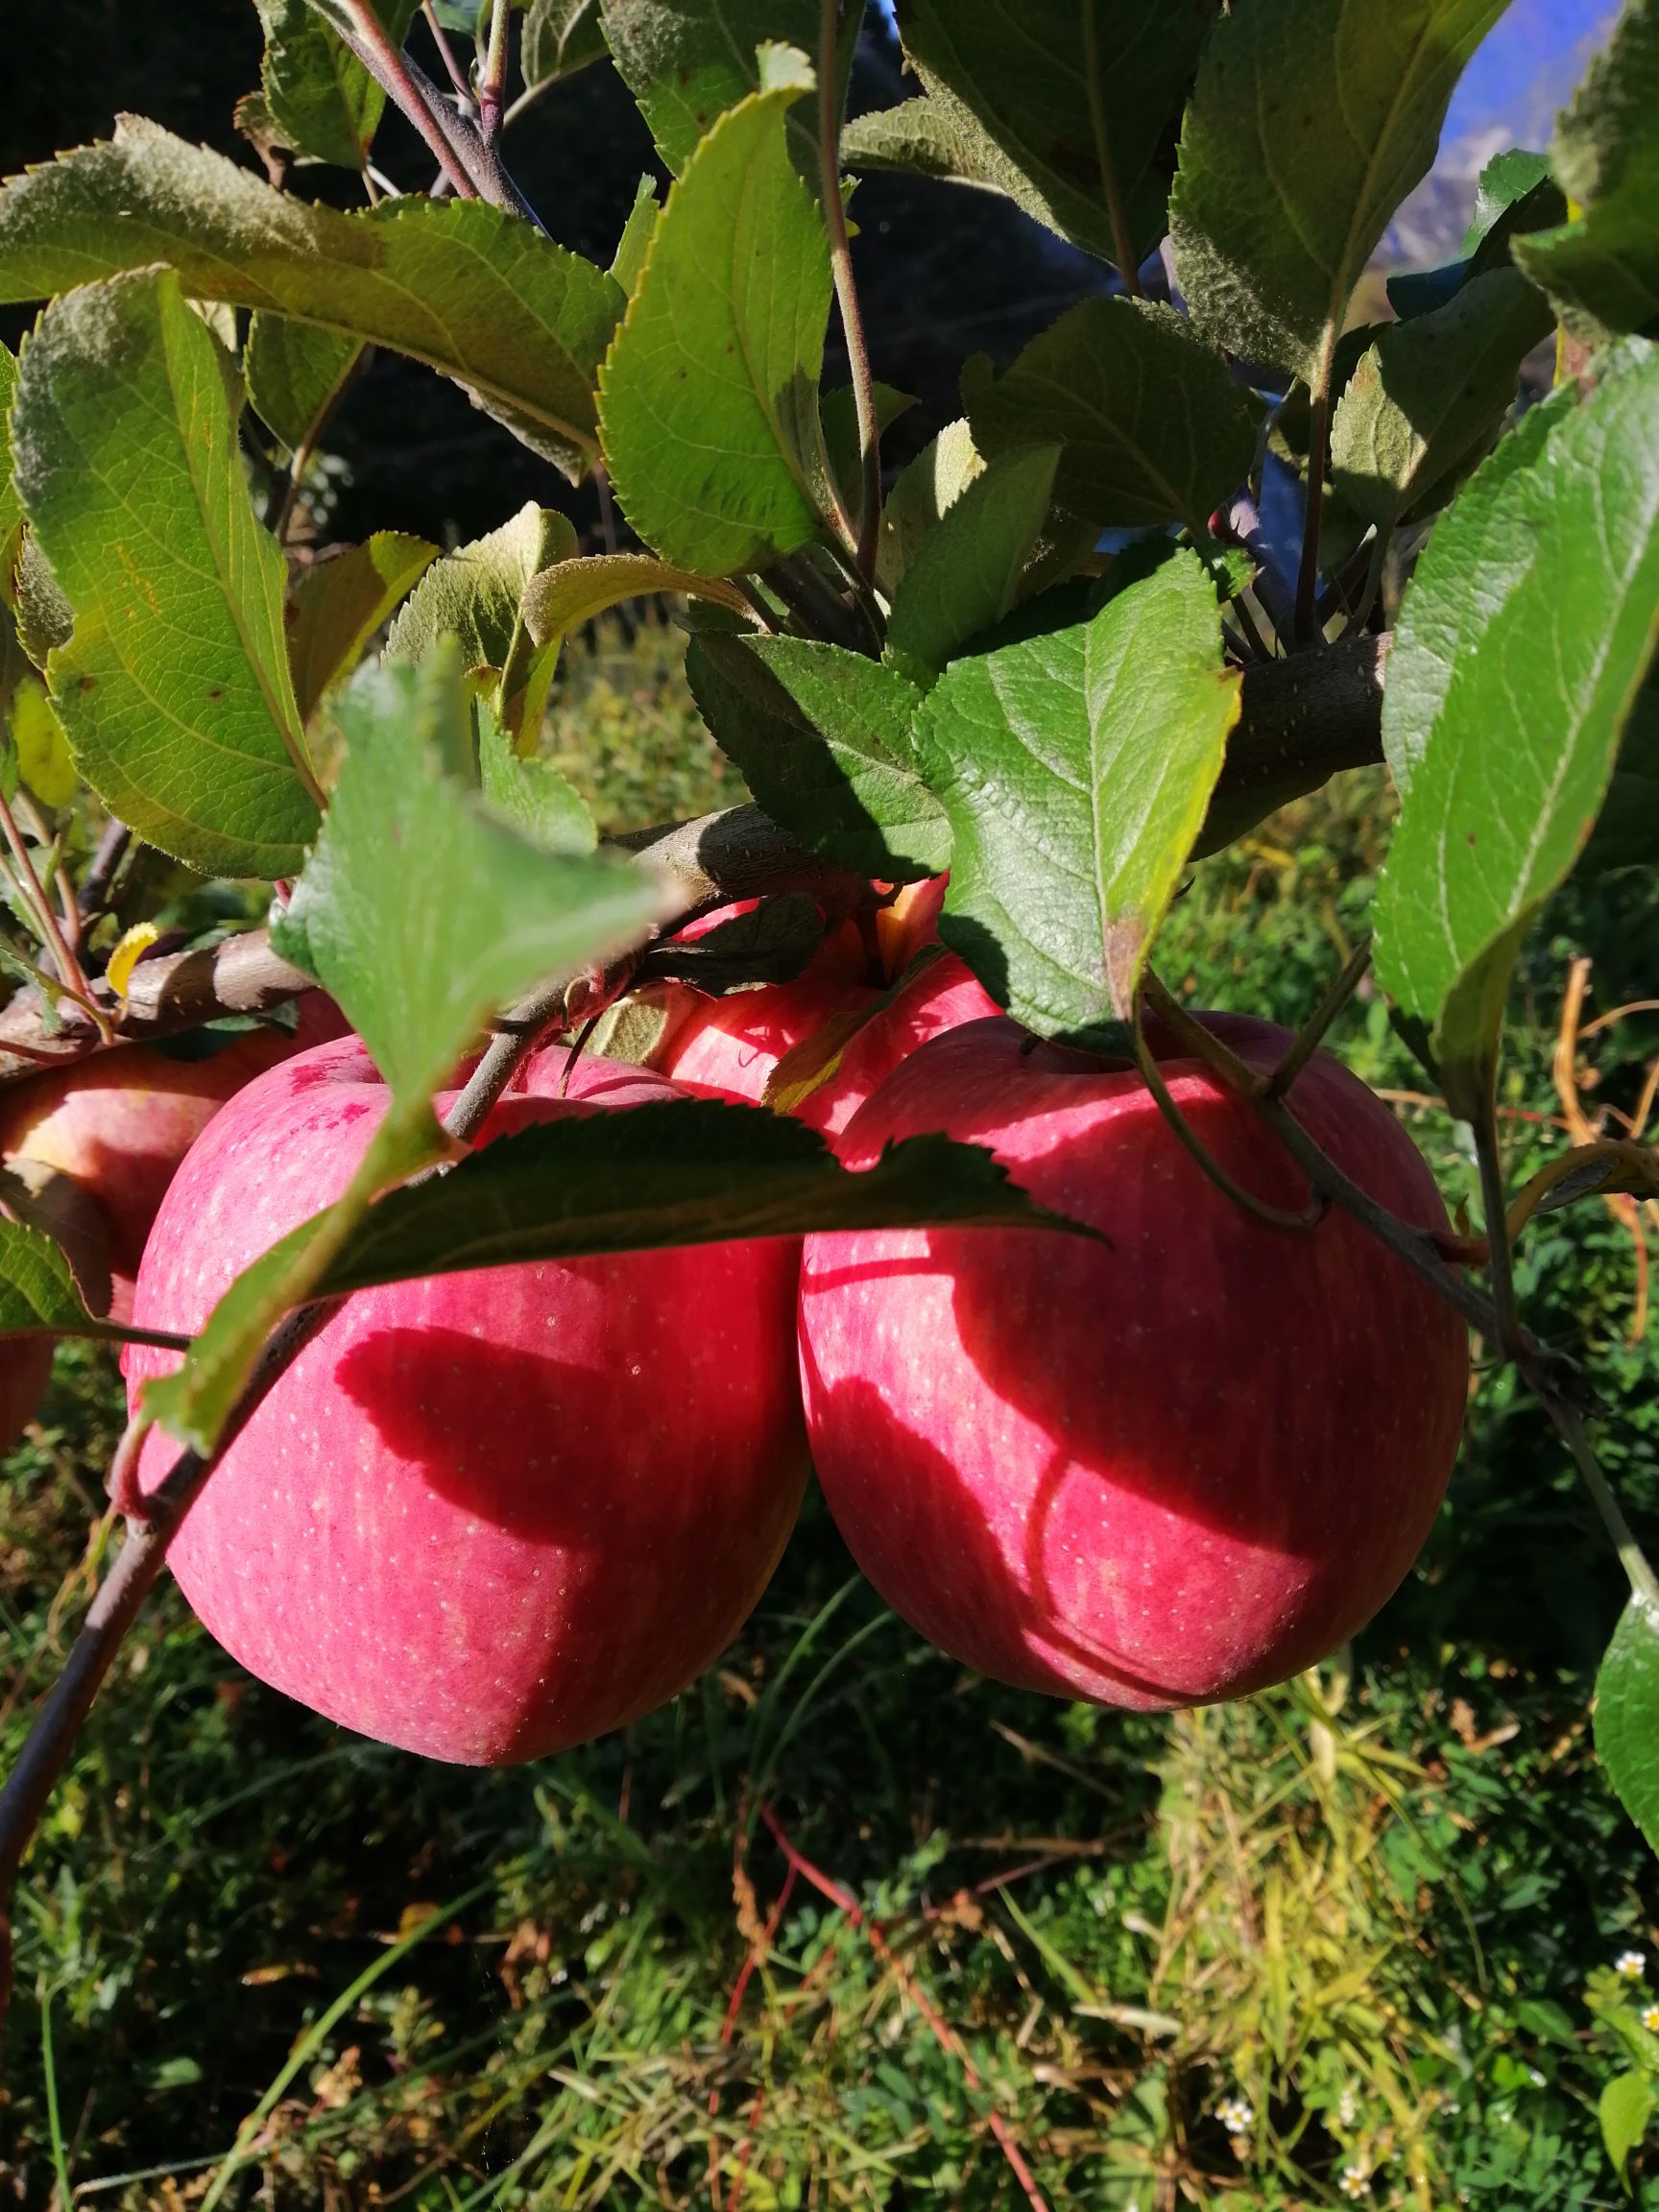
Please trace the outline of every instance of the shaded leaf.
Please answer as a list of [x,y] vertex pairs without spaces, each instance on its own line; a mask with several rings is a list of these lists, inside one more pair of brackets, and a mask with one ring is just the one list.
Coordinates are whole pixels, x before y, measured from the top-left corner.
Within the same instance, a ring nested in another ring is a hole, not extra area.
[[362,1221],[319,1286],[325,1294],[440,1272],[610,1252],[901,1225],[1050,1228],[1081,1235],[1090,1233],[1032,1203],[986,1150],[930,1135],[890,1145],[872,1168],[855,1172],[840,1167],[825,1139],[800,1122],[736,1103],[696,1098],[600,1112],[528,1128],[481,1147],[444,1175],[389,1195]]
[[1026,347],[1004,375],[994,379],[982,355],[970,363],[963,379],[963,397],[974,443],[987,457],[1022,443],[1056,441],[1063,445],[1055,495],[1097,525],[1131,527],[1181,522],[1201,533],[1212,511],[1249,472],[1256,444],[1256,419],[1248,395],[1233,381],[1224,359],[1167,305],[1096,299],[1082,302]]
[[[384,93],[307,0],[254,0],[265,37],[261,80],[266,110],[284,142],[302,156],[361,170],[384,108]],[[416,10],[414,0],[377,0],[376,10],[396,46],[401,46]]]
[[73,613],[34,533],[26,529],[17,547],[15,566],[10,581],[18,639],[35,667],[44,670],[53,650],[67,643],[73,628]]
[[1164,234],[1168,183],[1160,162],[1163,140],[1181,105],[1216,12],[1214,0],[1118,0],[1110,10],[1083,9],[1067,0],[908,0],[899,12],[906,55],[927,90],[925,100],[857,121],[848,133],[847,159],[854,167],[874,160],[999,190],[1063,238],[1110,261],[1118,258],[1102,168],[1109,159],[1122,198],[1137,262]]
[[1553,318],[1541,294],[1513,267],[1475,277],[1444,306],[1385,329],[1358,362],[1334,416],[1330,466],[1334,488],[1361,518],[1387,532],[1401,515],[1417,515],[1491,437],[1515,398],[1521,363],[1553,327]]
[[623,553],[563,561],[534,576],[523,594],[523,617],[530,634],[539,646],[557,648],[562,639],[611,608],[637,596],[665,592],[704,598],[747,616],[748,603],[734,587],[656,560],[650,555]]
[[1585,212],[1563,228],[1517,242],[1514,256],[1550,297],[1570,332],[1588,340],[1622,331],[1659,333],[1659,0],[1627,0],[1607,48],[1594,59],[1571,108],[1559,120],[1551,150],[1554,173],[1565,192]]
[[17,474],[34,532],[74,613],[73,635],[49,659],[50,688],[80,769],[110,808],[143,837],[207,875],[272,876],[293,873],[318,820],[319,798],[290,678],[283,632],[283,559],[252,513],[236,441],[237,401],[228,362],[169,271],[87,286],[53,302],[37,324],[21,363],[13,420]]
[[391,616],[437,556],[437,548],[421,539],[386,531],[308,568],[296,584],[288,622],[288,655],[301,718],[308,723],[328,688],[349,673],[381,625]]
[[[640,108],[665,165],[675,176],[685,171],[700,141],[722,115],[762,85],[756,51],[764,43],[782,43],[813,55],[818,51],[821,11],[817,0],[704,0],[687,7],[680,0],[600,0],[604,33],[619,72]],[[843,41],[848,62],[860,11],[849,8],[851,34]]]
[[670,191],[646,265],[601,373],[600,405],[604,452],[618,497],[633,527],[671,564],[715,576],[750,568],[793,550],[817,534],[823,487],[817,395],[831,286],[828,242],[819,206],[788,161],[783,115],[810,79],[800,77],[746,99],[720,118]]
[[1591,876],[1631,866],[1659,865],[1659,688],[1650,678],[1639,696],[1621,741],[1616,767],[1595,828],[1577,872]]
[[234,164],[138,118],[124,117],[112,140],[79,149],[10,181],[0,192],[0,299],[23,301],[159,261],[178,268],[187,294],[271,312],[408,354],[457,379],[493,415],[575,477],[594,457],[594,373],[623,303],[620,288],[595,266],[555,245],[533,226],[479,201],[434,201],[413,194],[349,214],[277,192]]
[[950,832],[941,808],[918,774],[910,733],[923,694],[900,670],[829,644],[804,638],[702,636],[692,642],[685,668],[703,717],[767,813],[818,855],[856,874],[892,880],[937,874],[950,864]]
[[1585,846],[1611,776],[1622,733],[1653,653],[1659,594],[1659,349],[1630,340],[1606,357],[1599,389],[1578,406],[1541,408],[1499,452],[1444,517],[1407,594],[1414,624],[1396,637],[1383,723],[1391,757],[1412,761],[1398,830],[1377,894],[1378,975],[1405,1013],[1431,1025],[1448,1103],[1465,1118],[1479,1113],[1492,1074],[1511,964],[1524,930]]
[[1463,241],[1459,259],[1435,270],[1390,274],[1386,286],[1389,301],[1402,321],[1445,305],[1471,278],[1513,266],[1509,248],[1513,238],[1558,224],[1566,217],[1566,200],[1550,176],[1547,156],[1516,149],[1494,156],[1480,173],[1474,214]]
[[1356,284],[1396,208],[1431,165],[1449,98],[1468,59],[1503,10],[1505,0],[1238,0],[1209,41],[1185,122],[1170,217],[1180,284],[1197,325],[1211,337],[1262,369],[1299,376],[1314,391],[1323,388]]
[[597,0],[529,0],[520,36],[519,60],[522,77],[527,87],[568,77],[603,58],[607,51]]
[[260,418],[292,454],[310,449],[362,360],[367,348],[358,340],[265,313],[252,315],[243,359],[250,401]]
[[[854,390],[845,384],[821,394],[820,411],[825,455],[830,475],[850,515],[856,513],[862,488],[862,460]],[[872,392],[878,430],[880,434],[916,405],[915,398],[878,379],[873,381]]]
[[17,367],[15,356],[4,345],[0,345],[0,565],[9,569],[11,565],[11,543],[22,521],[22,503],[15,486],[12,462],[9,419],[14,394]]
[[779,984],[791,981],[805,971],[824,941],[824,916],[815,901],[800,893],[761,898],[752,908],[694,937],[671,939],[653,948],[649,960],[652,977],[687,982],[707,996],[716,997],[757,984]]
[[928,697],[917,727],[919,764],[949,816],[954,838],[942,936],[1018,1020],[1046,1035],[1086,1037],[1129,1015],[1145,952],[1197,836],[1238,708],[1238,674],[1222,669],[1220,617],[1213,585],[1195,555],[1183,549],[1110,600],[1092,619],[955,662]]
[[554,564],[565,563],[576,551],[576,535],[566,517],[528,502],[514,517],[494,531],[443,558],[425,573],[393,626],[386,650],[394,659],[418,660],[444,637],[456,640],[464,668],[482,678],[504,723],[515,737],[533,736],[540,728],[557,661],[557,637],[547,649],[539,645],[526,621],[525,599],[532,579]]
[[921,543],[894,596],[885,651],[892,663],[926,687],[968,640],[1009,613],[1048,513],[1059,447],[1047,445],[1000,453]]

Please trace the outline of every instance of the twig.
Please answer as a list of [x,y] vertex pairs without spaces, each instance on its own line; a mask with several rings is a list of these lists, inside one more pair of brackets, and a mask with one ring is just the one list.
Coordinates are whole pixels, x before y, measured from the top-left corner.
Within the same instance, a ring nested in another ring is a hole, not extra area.
[[[989,2097],[988,2086],[963,2043],[941,2014],[907,1965],[891,1948],[878,1923],[865,1914],[856,1898],[800,1853],[769,1806],[761,1806],[761,1817],[788,1866],[845,1915],[850,1925],[865,1936],[874,1952],[895,1978],[943,2051],[958,2064],[970,2088],[981,2097]],[[992,2104],[986,2113],[986,2121],[1033,2212],[1048,2212],[1046,2201],[1020,2148],[1000,2112]]]
[[112,817],[106,824],[82,883],[80,895],[83,924],[76,950],[84,958],[87,936],[106,909],[114,881],[132,844],[132,832],[124,823]]
[[479,198],[479,189],[452,144],[452,137],[440,115],[438,102],[430,101],[421,90],[416,67],[393,42],[368,0],[333,0],[333,4],[319,11],[326,14],[341,36],[423,139],[452,189],[463,199]]
[[1521,1371],[1564,1440],[1598,1508],[1626,1574],[1632,1593],[1659,1614],[1659,1578],[1638,1544],[1602,1471],[1577,1410],[1523,1358]]
[[488,43],[477,93],[479,133],[487,147],[493,144],[501,128],[510,48],[511,0],[493,0],[490,20]]
[[0,794],[0,827],[16,869],[20,889],[33,911],[43,941],[50,953],[64,991],[88,1009],[96,1024],[103,1025],[102,1009],[94,1012],[90,987],[80,962],[65,936],[57,914],[45,891],[12,810],[4,796]]
[[841,86],[837,54],[840,0],[822,0],[820,20],[819,86],[820,158],[825,218],[829,233],[837,303],[849,357],[860,445],[862,491],[854,550],[856,565],[866,585],[874,581],[881,511],[879,431],[867,342],[854,273],[840,178]]
[[1142,296],[1138,260],[1116,163],[1112,152],[1100,64],[1097,16],[1102,0],[1082,0],[1081,16],[1084,66],[1099,176],[1111,224],[1117,259],[1125,293],[1131,297]]
[[1314,642],[1316,628],[1316,597],[1324,481],[1329,446],[1331,368],[1328,361],[1312,397],[1310,409],[1307,495],[1295,607],[1295,632],[1298,642],[1305,645]]
[[445,31],[437,14],[431,0],[421,0],[421,12],[443,65],[458,97],[469,101],[471,96],[471,87],[466,75],[459,65]]

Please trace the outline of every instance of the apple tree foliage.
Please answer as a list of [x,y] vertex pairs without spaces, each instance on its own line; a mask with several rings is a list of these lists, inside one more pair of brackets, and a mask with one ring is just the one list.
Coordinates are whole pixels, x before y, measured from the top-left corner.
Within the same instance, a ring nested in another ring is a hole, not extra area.
[[[132,833],[201,875],[276,884],[271,943],[337,998],[385,1074],[395,1105],[349,1191],[240,1278],[149,1409],[182,1441],[210,1452],[285,1312],[368,1285],[495,1262],[886,1222],[1028,1222],[1037,1216],[984,1153],[919,1139],[856,1175],[799,1124],[718,1104],[550,1125],[456,1161],[431,1099],[505,1007],[555,984],[570,1020],[624,994],[688,913],[674,882],[600,840],[586,805],[536,749],[563,641],[593,614],[646,591],[683,597],[696,701],[761,808],[782,895],[812,870],[892,885],[950,871],[942,934],[1010,1014],[1040,1034],[1111,1051],[1136,1024],[1157,932],[1188,865],[1337,767],[1385,757],[1400,811],[1375,910],[1375,973],[1407,1039],[1483,1154],[1497,1335],[1559,1411],[1622,1545],[1633,1590],[1599,1681],[1598,1737],[1615,1787],[1659,1846],[1659,1588],[1595,1470],[1570,1389],[1513,1316],[1491,1120],[1506,995],[1520,941],[1572,870],[1659,863],[1659,2],[1630,0],[1547,150],[1495,159],[1458,258],[1392,282],[1393,321],[1356,325],[1356,293],[1397,207],[1428,170],[1456,81],[1505,0],[901,0],[898,22],[918,90],[895,108],[845,115],[859,9],[797,0],[533,0],[503,26],[480,11],[472,101],[427,78],[407,0],[258,0],[265,67],[239,118],[266,174],[134,118],[0,187],[0,300],[39,306],[17,358],[0,350],[0,692],[9,721],[0,789],[56,819],[81,783]],[[896,169],[1000,196],[1095,264],[1094,291],[1005,364],[963,363],[959,416],[898,471],[876,469],[878,431],[906,402],[869,378],[855,307],[857,179]],[[284,559],[285,500],[254,501],[250,478],[296,482],[371,348],[423,363],[575,482],[603,469],[633,542],[585,558],[564,515],[502,497],[500,527],[448,553],[391,532],[304,570]],[[558,242],[513,185],[501,104],[599,66],[615,66],[649,125],[666,181],[644,180],[607,269]],[[0,1223],[0,1329],[91,1327],[62,1256],[35,1229]],[[415,115],[442,171],[432,192],[390,190],[372,151],[388,92]],[[16,953],[45,1026],[72,1017],[65,974],[22,915]],[[1563,1161],[1555,1202],[1653,1174],[1628,1145],[1617,1160]],[[1277,548],[1259,526],[1264,470],[1298,487],[1300,536]],[[776,976],[779,949],[762,926],[732,950],[726,981]],[[826,339],[841,317],[854,388],[825,390]],[[1265,733],[1254,704],[1279,684],[1301,704]],[[1548,397],[1523,404],[1522,364],[1544,359]]]

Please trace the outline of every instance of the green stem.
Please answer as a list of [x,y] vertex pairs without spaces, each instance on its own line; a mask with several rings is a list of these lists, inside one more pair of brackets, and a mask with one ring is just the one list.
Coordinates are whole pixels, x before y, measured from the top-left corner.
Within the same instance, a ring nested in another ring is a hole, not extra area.
[[1473,1127],[1479,1171],[1493,1305],[1497,1319],[1499,1348],[1506,1359],[1519,1360],[1522,1356],[1522,1333],[1515,1293],[1511,1254],[1506,1226],[1507,1207],[1492,1088],[1489,1084],[1483,1107]]
[[492,144],[501,129],[509,60],[511,14],[511,0],[493,0],[489,25],[489,35],[477,95],[480,133],[486,145]]
[[1297,583],[1295,609],[1295,630],[1298,642],[1306,645],[1313,640],[1316,629],[1316,595],[1324,481],[1329,445],[1331,367],[1328,360],[1322,371],[1317,388],[1311,396],[1308,482],[1303,542]]
[[1632,1593],[1659,1614],[1659,1578],[1640,1547],[1600,1467],[1578,1412],[1523,1361],[1521,1369],[1568,1448],[1598,1508],[1626,1574]]
[[858,572],[867,584],[874,581],[881,511],[879,425],[865,331],[854,273],[840,178],[841,86],[838,60],[839,0],[822,0],[819,46],[819,130],[822,192],[838,306],[849,360],[860,445],[862,487],[854,551]]

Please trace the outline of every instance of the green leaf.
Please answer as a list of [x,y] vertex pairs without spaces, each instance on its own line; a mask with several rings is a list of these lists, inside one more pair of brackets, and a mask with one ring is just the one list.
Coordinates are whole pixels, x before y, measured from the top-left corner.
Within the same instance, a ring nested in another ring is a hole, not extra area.
[[280,193],[217,155],[187,144],[151,123],[126,116],[112,140],[79,149],[10,181],[0,192],[0,300],[27,301],[123,271],[164,262],[178,269],[188,295],[263,310],[408,354],[455,378],[521,439],[578,477],[594,458],[593,377],[623,303],[620,288],[595,266],[555,245],[532,225],[479,201],[436,201],[411,194],[349,215]]
[[1396,208],[1431,166],[1450,96],[1466,62],[1507,2],[1496,0],[1238,0],[1210,41],[1185,122],[1170,215],[1179,281],[1197,325],[1217,342],[1263,369],[1298,375],[1315,392],[1324,388],[1354,288]]
[[594,852],[598,830],[589,808],[572,784],[546,760],[519,757],[505,727],[487,708],[480,718],[479,757],[482,793],[488,804],[534,844],[555,853],[583,854]]
[[377,630],[389,619],[437,556],[437,548],[421,539],[385,531],[307,569],[295,587],[288,627],[288,655],[301,718],[308,723],[328,689],[351,672]]
[[427,571],[395,623],[386,648],[393,659],[419,660],[442,637],[456,640],[464,667],[484,685],[513,736],[532,738],[540,729],[557,661],[557,639],[546,649],[539,644],[525,621],[526,590],[537,574],[575,554],[577,540],[567,517],[531,502],[496,530],[445,557]]
[[252,316],[243,359],[250,401],[260,418],[292,453],[310,450],[367,350],[360,341],[263,312]]
[[34,533],[26,530],[17,548],[15,568],[10,580],[18,637],[28,658],[36,667],[44,671],[52,652],[67,643],[73,629],[73,613]]
[[435,1273],[621,1251],[901,1225],[1048,1228],[1089,1234],[1030,1201],[986,1150],[931,1135],[890,1145],[873,1168],[852,1172],[840,1166],[824,1138],[798,1121],[725,1101],[702,1099],[648,1104],[535,1126],[479,1148],[445,1174],[388,1196],[362,1222],[319,1286],[324,1295]]
[[606,45],[597,0],[529,0],[520,36],[519,63],[526,87],[568,77],[605,57]]
[[1551,178],[1548,156],[1534,151],[1513,148],[1494,156],[1479,172],[1474,211],[1462,244],[1464,254],[1471,254],[1492,233],[1503,216]]
[[98,1334],[98,1325],[88,1311],[63,1250],[52,1238],[19,1221],[0,1216],[0,1334],[45,1331],[69,1334]]
[[609,272],[625,295],[632,296],[644,266],[661,209],[655,180],[647,176],[641,176]]
[[[1402,799],[1407,795],[1445,701],[1455,671],[1474,641],[1482,619],[1485,586],[1501,595],[1526,571],[1531,549],[1514,531],[1508,506],[1510,477],[1533,466],[1555,424],[1574,403],[1574,395],[1562,389],[1527,413],[1460,491],[1453,515],[1433,534],[1419,558],[1396,625],[1382,709],[1382,741],[1385,757]],[[1480,593],[1466,589],[1477,575],[1483,582]]]
[[1055,491],[1064,505],[1102,526],[1151,526],[1179,522],[1201,533],[1213,509],[1245,478],[1254,457],[1257,421],[1248,395],[1233,381],[1224,359],[1167,305],[1096,298],[1080,303],[1026,347],[1004,375],[994,380],[983,355],[970,362],[963,377],[963,397],[975,445],[989,457],[1025,441],[1057,441],[1064,446]]
[[[385,94],[307,0],[254,0],[266,39],[260,80],[271,119],[293,151],[316,160],[362,170],[383,109]],[[395,45],[401,46],[415,12],[415,0],[397,0],[397,5],[376,8]]]
[[899,474],[883,506],[878,563],[879,579],[891,596],[929,533],[936,527],[945,514],[984,472],[986,461],[974,444],[968,421],[962,419],[947,425]]
[[1659,331],[1659,0],[1628,0],[1606,49],[1594,59],[1571,108],[1559,120],[1551,150],[1554,172],[1565,192],[1585,213],[1553,231],[1516,242],[1515,259],[1551,299],[1570,332],[1592,342],[1613,331]]
[[1622,1804],[1654,1851],[1659,1853],[1659,1610],[1640,1595],[1631,1595],[1602,1659],[1597,1679],[1594,1728],[1598,1755]]
[[748,614],[748,603],[734,587],[664,564],[648,555],[624,553],[560,562],[533,577],[523,597],[523,620],[538,646],[556,648],[564,638],[610,608],[635,597],[661,592],[706,598],[737,613]]
[[1050,444],[1001,452],[922,542],[895,593],[886,642],[886,654],[893,664],[926,688],[966,642],[1009,613],[1049,510],[1059,448]]
[[363,669],[339,705],[348,750],[324,828],[284,915],[273,926],[274,942],[325,985],[363,1039],[401,1104],[428,1101],[496,1008],[535,984],[618,951],[642,935],[661,908],[661,888],[631,862],[546,854],[509,828],[443,766],[470,745],[464,688],[451,653],[417,665],[393,661]]
[[320,799],[290,679],[283,631],[284,562],[252,513],[236,440],[237,395],[228,361],[169,271],[87,286],[54,302],[37,323],[20,365],[13,419],[18,481],[33,530],[74,613],[73,636],[52,652],[48,670],[54,700],[80,769],[112,811],[147,840],[207,875],[276,876],[293,873],[317,824]]
[[686,674],[704,719],[768,815],[822,857],[857,875],[894,880],[939,873],[950,863],[950,830],[942,810],[918,775],[910,733],[923,694],[901,671],[832,645],[805,639],[707,635],[696,637],[687,656]]
[[22,520],[22,504],[14,481],[10,440],[9,420],[14,395],[17,368],[16,358],[4,345],[0,345],[0,560],[6,568],[10,568],[12,541]]
[[713,576],[764,565],[818,535],[824,488],[817,396],[831,287],[828,239],[819,206],[790,164],[784,142],[784,114],[810,79],[801,77],[745,100],[719,118],[669,192],[645,268],[600,375],[602,443],[617,494],[633,527],[671,564]]
[[68,805],[80,783],[62,728],[43,685],[31,675],[17,684],[11,708],[11,733],[22,779],[47,808],[55,811]]
[[1197,557],[1185,549],[1110,600],[1091,620],[955,662],[924,705],[916,737],[923,775],[941,800],[955,837],[942,934],[1015,1018],[1044,1034],[1084,1038],[1131,1014],[1142,960],[1200,830],[1238,706],[1239,676],[1222,668],[1220,616],[1213,585]]
[[604,34],[619,72],[640,108],[665,165],[676,177],[685,170],[700,142],[724,113],[761,87],[756,50],[764,43],[783,43],[811,54],[818,48],[821,11],[817,0],[702,0],[688,7],[684,0],[600,0]]
[[1164,234],[1167,189],[1161,151],[1215,15],[1214,0],[1116,0],[1112,9],[1082,8],[1067,0],[911,0],[901,15],[906,57],[926,87],[926,99],[859,120],[848,133],[848,162],[907,167],[998,190],[1070,242],[1113,262],[1118,256],[1103,172],[1109,161],[1121,196],[1137,263]]
[[1644,2142],[1653,2111],[1655,2093],[1652,2080],[1645,2074],[1633,2071],[1614,2077],[1602,2089],[1598,2102],[1598,2112],[1606,2152],[1619,2176],[1623,2179],[1630,2155]]
[[1493,434],[1515,398],[1521,362],[1554,327],[1545,300],[1518,271],[1508,267],[1473,278],[1444,306],[1385,329],[1359,361],[1334,412],[1331,441],[1331,470],[1336,491],[1361,517],[1385,533],[1402,515],[1421,515]]
[[1390,670],[1384,725],[1391,757],[1412,760],[1399,826],[1377,894],[1377,974],[1405,1014],[1430,1025],[1447,1099],[1457,1115],[1474,1118],[1488,1094],[1511,964],[1522,934],[1585,846],[1612,773],[1621,736],[1653,652],[1659,598],[1659,349],[1633,339],[1606,356],[1599,389],[1578,406],[1540,409],[1496,455],[1443,518],[1406,595],[1413,624],[1397,635]]

